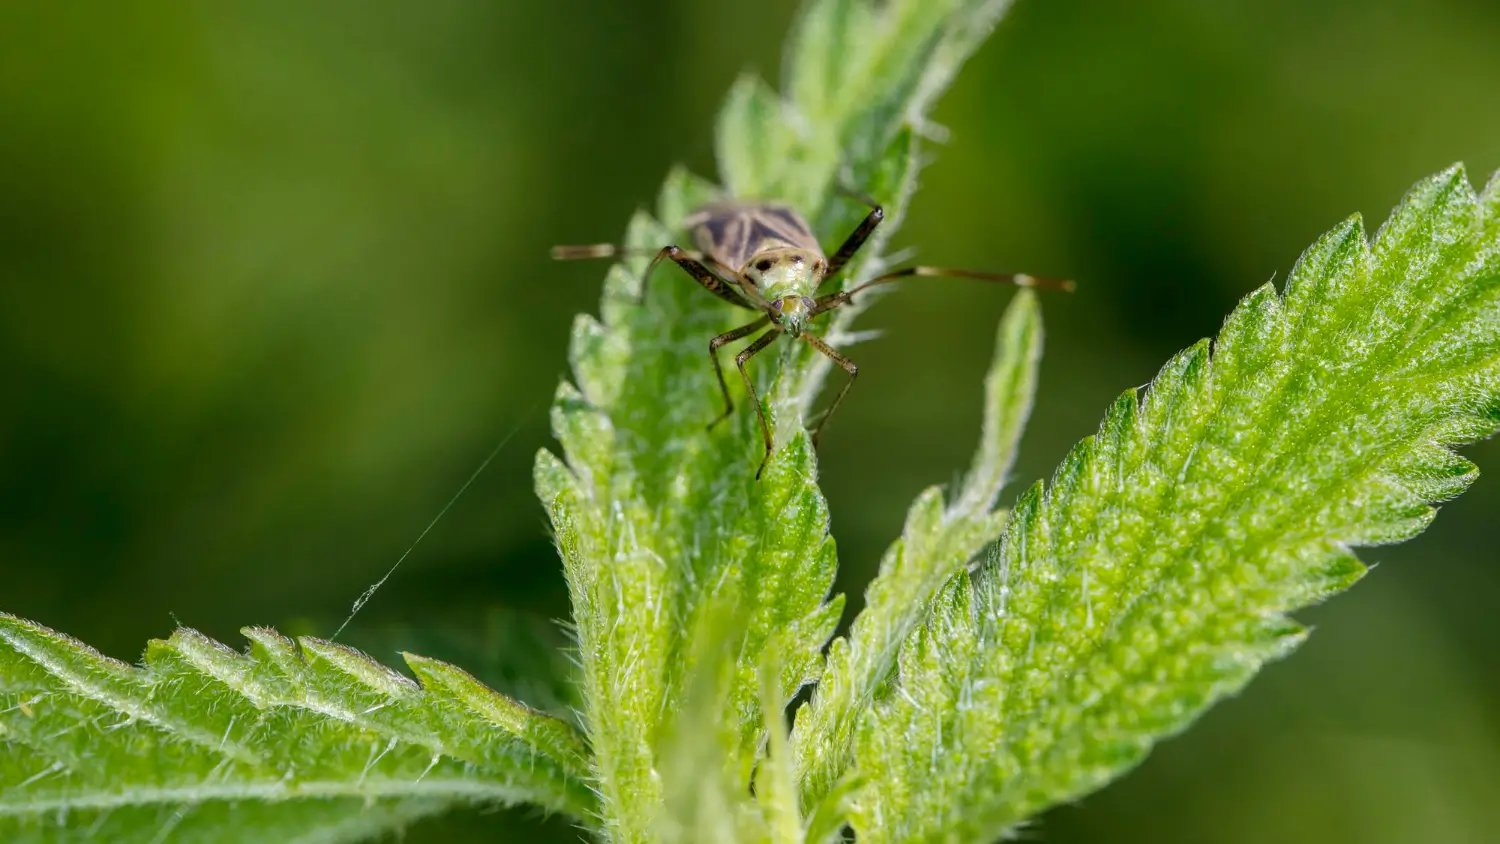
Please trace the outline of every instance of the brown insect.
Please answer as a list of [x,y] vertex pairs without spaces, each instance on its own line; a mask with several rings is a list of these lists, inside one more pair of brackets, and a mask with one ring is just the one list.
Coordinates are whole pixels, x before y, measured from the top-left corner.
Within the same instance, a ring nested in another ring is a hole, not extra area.
[[[644,302],[647,282],[662,259],[673,260],[705,289],[735,306],[762,313],[756,320],[711,339],[709,349],[726,410],[707,426],[711,429],[734,411],[717,352],[723,345],[767,329],[734,358],[756,408],[766,452],[755,474],[758,481],[774,449],[769,423],[754,386],[745,368],[747,362],[783,334],[806,343],[847,371],[849,378],[812,432],[813,445],[857,378],[859,367],[806,329],[813,318],[849,303],[855,295],[871,287],[911,276],[961,277],[1031,287],[1074,288],[1071,281],[1039,278],[1019,273],[996,273],[922,266],[909,267],[886,273],[848,290],[816,296],[818,288],[841,273],[884,218],[883,207],[866,198],[871,211],[830,258],[826,257],[803,216],[787,205],[766,201],[723,200],[702,206],[683,221],[699,251],[691,253],[671,244],[656,252],[643,277],[640,296]],[[638,254],[638,250],[610,244],[553,247],[552,256],[559,260],[610,257]]]

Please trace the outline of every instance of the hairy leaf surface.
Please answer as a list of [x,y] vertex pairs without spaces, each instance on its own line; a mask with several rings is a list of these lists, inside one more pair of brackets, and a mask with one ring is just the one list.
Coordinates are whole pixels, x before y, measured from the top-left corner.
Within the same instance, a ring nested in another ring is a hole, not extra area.
[[[733,741],[725,766],[746,790],[766,733],[762,700],[787,701],[821,674],[824,647],[837,622],[843,601],[829,598],[836,553],[803,421],[818,393],[828,363],[805,345],[784,338],[748,364],[773,421],[777,452],[759,483],[753,475],[764,451],[756,418],[732,359],[741,342],[720,353],[736,408],[720,426],[704,429],[724,408],[707,350],[712,337],[760,316],[710,296],[670,262],[643,285],[644,257],[611,270],[598,317],[578,317],[571,352],[573,379],[559,389],[552,418],[562,457],[543,450],[536,460],[536,481],[565,559],[579,640],[586,715],[607,835],[618,841],[648,840],[668,795],[683,788],[662,782],[663,733],[700,667],[696,640],[730,611],[739,627],[731,681],[718,698]],[[809,218],[830,254],[869,208],[838,190],[840,182],[887,205],[888,221],[854,267],[853,277],[869,273],[915,182],[922,115],[1004,8],[1004,3],[833,0],[807,6],[789,52],[784,96],[748,75],[734,86],[719,119],[717,136],[722,188],[675,172],[661,192],[654,217],[639,215],[626,240],[648,254],[671,242],[687,246],[680,222],[702,202],[722,195],[787,201]],[[845,344],[850,308],[814,327],[836,346]],[[777,676],[766,685],[759,678],[774,633]]]
[[149,643],[143,666],[128,666],[37,624],[0,616],[0,841],[357,841],[456,805],[504,805],[525,801],[582,819],[595,812],[581,736],[566,722],[540,714],[482,686],[459,668],[414,656],[406,657],[420,684],[342,646],[307,637],[296,643],[264,628],[246,628],[250,653],[240,653],[183,627],[167,640]]
[[1213,343],[1201,342],[1167,363],[1143,397],[1128,391],[1109,410],[1097,434],[1073,449],[1046,488],[1038,484],[1018,502],[997,554],[973,577],[960,573],[942,592],[930,621],[907,640],[900,655],[900,679],[860,726],[855,753],[863,780],[854,823],[861,841],[987,841],[1047,807],[1093,790],[1140,760],[1155,740],[1181,730],[1209,705],[1242,687],[1265,661],[1287,654],[1306,634],[1287,614],[1349,586],[1366,571],[1350,548],[1409,539],[1433,520],[1436,504],[1459,494],[1478,472],[1450,450],[1500,429],[1500,178],[1478,198],[1457,166],[1417,185],[1370,242],[1357,216],[1330,231],[1304,253],[1279,296],[1269,284],[1244,299]]

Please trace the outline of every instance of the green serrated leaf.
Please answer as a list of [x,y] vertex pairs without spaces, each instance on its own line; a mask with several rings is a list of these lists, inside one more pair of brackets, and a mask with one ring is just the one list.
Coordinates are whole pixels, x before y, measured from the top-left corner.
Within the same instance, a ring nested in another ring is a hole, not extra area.
[[1001,533],[1008,514],[991,509],[1014,454],[1034,393],[1041,346],[1040,316],[1035,298],[1028,290],[1018,293],[1001,324],[994,363],[986,380],[987,397],[982,439],[969,476],[953,505],[947,506],[939,488],[927,488],[910,508],[902,537],[890,548],[866,594],[866,607],[856,620],[847,640],[834,642],[824,674],[809,705],[799,712],[792,747],[804,805],[813,806],[825,799],[849,770],[855,725],[869,706],[879,686],[889,678],[902,643],[921,622],[936,591]]
[[795,778],[789,751],[788,734],[784,716],[786,702],[779,697],[781,669],[776,659],[777,649],[772,647],[762,673],[761,715],[767,739],[765,753],[759,763],[754,782],[756,801],[765,816],[770,840],[779,844],[801,844],[804,832]]
[[416,651],[465,667],[476,679],[492,689],[549,714],[567,719],[576,718],[579,702],[574,666],[567,653],[570,642],[554,620],[497,606],[471,617],[428,619],[418,623],[393,623],[350,627],[343,635],[344,642],[370,655],[381,658]]
[[[642,841],[663,828],[702,829],[696,822],[675,827],[660,818],[668,792],[679,793],[660,773],[666,726],[700,668],[698,635],[712,614],[733,611],[746,632],[735,641],[723,693],[711,696],[733,741],[719,750],[737,782],[727,793],[747,794],[766,731],[762,712],[768,699],[786,702],[822,674],[822,650],[840,616],[841,599],[827,600],[836,559],[810,445],[802,425],[827,371],[801,344],[782,343],[754,359],[749,367],[770,418],[777,450],[759,483],[753,476],[762,451],[756,417],[725,350],[735,412],[710,432],[703,429],[723,408],[707,351],[709,339],[757,317],[707,295],[671,265],[643,282],[646,259],[631,259],[610,272],[598,319],[582,318],[576,323],[570,357],[574,382],[559,389],[552,419],[562,458],[543,451],[537,458],[536,480],[562,552],[574,607],[585,711],[606,836],[614,841]],[[831,190],[838,175],[887,204],[888,220],[853,272],[869,273],[912,188],[920,160],[913,131],[956,63],[978,44],[969,37],[995,18],[1003,3],[853,2],[813,3],[793,40],[785,98],[748,75],[735,84],[718,121],[717,146],[723,191],[675,170],[660,194],[655,219],[640,214],[632,223],[625,242],[646,252],[683,240],[681,220],[704,200],[723,195],[780,199],[801,210],[831,249],[869,209]],[[847,308],[818,332],[840,345],[855,308]],[[760,676],[774,637],[777,671],[767,691]],[[820,45],[837,48],[834,59],[819,54]]]
[[1030,290],[1021,290],[1001,321],[997,336],[995,362],[985,380],[985,413],[980,444],[965,482],[952,508],[957,514],[978,515],[992,509],[1015,461],[1020,439],[1031,410],[1037,384],[1042,345],[1042,326],[1036,296]]
[[[1125,393],[1045,485],[1032,486],[1010,513],[996,508],[1035,389],[1042,330],[1035,299],[1023,290],[1003,321],[986,389],[984,435],[964,482],[950,497],[930,488],[915,501],[849,634],[826,648],[844,604],[829,593],[837,560],[805,427],[830,368],[828,359],[787,341],[754,360],[749,371],[773,430],[776,454],[756,483],[762,443],[746,390],[729,369],[734,414],[705,432],[723,406],[706,352],[710,337],[755,318],[697,290],[670,265],[648,280],[642,256],[610,269],[597,317],[578,316],[550,420],[560,448],[537,453],[534,478],[561,553],[573,605],[584,736],[567,721],[534,711],[445,662],[407,655],[417,683],[344,646],[252,627],[245,655],[184,629],[148,647],[143,667],[120,664],[41,626],[0,615],[0,840],[356,842],[456,805],[529,802],[572,816],[606,841],[833,842],[851,825],[862,841],[991,841],[1048,806],[1104,784],[1306,635],[1286,614],[1349,586],[1365,572],[1349,547],[1409,538],[1477,474],[1452,448],[1500,429],[1500,179],[1476,199],[1458,169],[1420,184],[1369,244],[1356,218],[1308,249],[1279,297],[1269,285],[1247,296],[1218,334],[1170,360],[1146,394]],[[728,195],[783,200],[803,212],[827,248],[839,242],[869,209],[838,188],[864,192],[885,207],[886,221],[850,267],[845,286],[871,277],[917,183],[932,103],[1007,7],[1005,0],[810,0],[788,48],[783,94],[748,75],[735,84],[716,125],[721,188],[677,168],[668,177],[652,214],[638,213],[625,236],[632,255],[685,239],[681,221],[703,202]],[[871,296],[814,326],[836,348],[853,342],[850,324]],[[785,708],[811,683],[817,690],[786,732]]]
[[811,126],[837,127],[838,117],[858,106],[853,100],[864,83],[862,72],[876,46],[874,25],[877,17],[871,5],[855,0],[818,0],[806,4],[786,50],[784,75],[788,82],[787,100]]
[[595,812],[581,737],[565,722],[533,711],[484,687],[453,666],[412,656],[421,685],[346,647],[307,637],[296,643],[264,628],[246,629],[251,654],[238,653],[185,627],[148,646],[143,667],[123,664],[35,623],[0,614],[0,785],[0,838],[8,842],[64,840],[154,841],[167,828],[177,841],[355,841],[456,805],[531,802],[585,821]]
[[768,176],[777,172],[778,165],[792,150],[794,132],[783,111],[783,103],[777,92],[756,76],[746,74],[737,80],[720,112],[717,127],[717,154],[723,185],[731,195],[741,198],[771,197],[776,186],[765,181]]
[[1288,653],[1306,633],[1285,614],[1349,586],[1365,572],[1348,547],[1409,539],[1432,520],[1436,504],[1460,492],[1474,476],[1473,467],[1447,449],[1500,430],[1500,181],[1477,198],[1457,166],[1417,185],[1369,243],[1356,217],[1335,228],[1304,253],[1280,297],[1269,285],[1251,293],[1229,317],[1212,349],[1200,342],[1165,366],[1143,398],[1127,392],[1110,408],[1097,434],[1070,452],[1045,491],[1039,483],[1018,502],[995,559],[974,578],[956,576],[936,603],[931,620],[902,646],[898,688],[869,711],[854,750],[866,783],[857,800],[855,827],[862,841],[990,841],[1048,806],[1092,791],[1141,759],[1155,740],[1181,730],[1210,704],[1242,687],[1265,662]]

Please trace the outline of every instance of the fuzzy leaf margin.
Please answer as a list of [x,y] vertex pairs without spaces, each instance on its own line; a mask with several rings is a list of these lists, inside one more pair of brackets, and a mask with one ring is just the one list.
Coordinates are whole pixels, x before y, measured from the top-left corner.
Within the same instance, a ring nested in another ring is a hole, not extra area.
[[[706,351],[712,337],[758,318],[708,295],[670,264],[643,283],[646,259],[633,257],[610,271],[598,315],[577,318],[570,351],[571,379],[559,388],[553,408],[553,432],[562,449],[538,453],[534,473],[539,498],[549,514],[570,587],[594,777],[600,795],[603,835],[613,841],[645,841],[662,828],[698,828],[682,818],[664,818],[676,796],[727,777],[746,793],[767,742],[765,700],[787,701],[822,674],[823,650],[841,615],[842,596],[829,597],[836,562],[825,503],[816,483],[816,464],[803,424],[828,372],[828,359],[785,337],[748,365],[767,411],[777,450],[758,483],[753,475],[762,453],[759,428],[732,359],[744,342],[722,349],[721,360],[736,408],[717,428],[703,430],[724,408]],[[998,0],[812,0],[803,10],[788,49],[784,95],[750,75],[737,81],[719,115],[716,137],[722,189],[677,169],[668,177],[652,215],[637,214],[624,242],[647,255],[672,242],[687,247],[681,221],[701,203],[725,196],[778,199],[803,212],[830,253],[869,209],[837,188],[855,188],[886,206],[886,222],[864,248],[842,284],[868,277],[880,267],[880,252],[915,186],[924,116],[958,68],[1009,4]],[[725,773],[664,764],[674,712],[698,683],[705,631],[717,629],[723,612],[732,613],[744,635],[728,658],[734,669],[721,694],[707,699],[723,706]],[[849,306],[820,320],[814,330],[837,348],[852,342],[846,329],[859,307]],[[774,639],[776,678],[762,678]]]
[[1051,805],[1089,793],[1139,762],[1156,740],[1179,732],[1214,702],[1241,689],[1265,662],[1287,654],[1306,634],[1287,614],[1347,588],[1366,571],[1349,549],[1404,540],[1420,532],[1436,515],[1434,505],[1458,495],[1478,474],[1474,466],[1450,450],[1500,431],[1500,175],[1477,197],[1459,165],[1417,184],[1370,241],[1356,215],[1322,237],[1299,259],[1280,297],[1269,284],[1253,293],[1230,315],[1213,345],[1203,341],[1168,362],[1142,398],[1130,390],[1111,407],[1099,430],[1069,453],[1046,488],[1039,483],[1021,497],[996,556],[974,576],[957,575],[940,594],[929,622],[908,639],[900,655],[900,679],[863,722],[855,752],[864,786],[855,798],[854,825],[861,841],[992,841]]
[[812,808],[831,795],[837,802],[844,798],[838,782],[850,769],[855,726],[867,710],[879,687],[890,678],[902,643],[926,617],[934,594],[1001,533],[1009,514],[993,506],[1013,464],[1023,427],[1034,399],[1042,346],[1042,327],[1036,294],[1024,289],[1017,294],[1000,324],[995,355],[987,379],[982,437],[967,478],[948,504],[940,487],[929,487],[913,502],[901,537],[887,550],[876,578],[866,590],[866,604],[848,634],[831,643],[824,674],[808,704],[798,711],[791,747],[802,804]]
[[489,690],[457,667],[412,655],[405,657],[420,684],[346,647],[306,636],[294,642],[267,628],[245,628],[249,653],[239,653],[186,627],[149,644],[141,667],[120,662],[38,624],[0,613],[0,839],[9,842],[73,840],[154,841],[170,832],[172,841],[358,841],[458,805],[505,805],[528,802],[584,821],[595,813],[582,738],[572,726]]

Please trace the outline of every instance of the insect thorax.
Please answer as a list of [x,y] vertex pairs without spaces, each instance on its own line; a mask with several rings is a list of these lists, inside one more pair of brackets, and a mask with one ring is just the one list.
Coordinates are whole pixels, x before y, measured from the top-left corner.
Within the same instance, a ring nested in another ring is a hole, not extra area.
[[715,262],[753,284],[768,302],[786,296],[813,296],[828,264],[817,241],[804,218],[789,206],[772,202],[728,200],[703,206],[685,220],[699,249]]
[[752,282],[768,302],[787,297],[813,297],[821,283],[826,263],[821,254],[783,245],[776,245],[753,254],[744,270],[744,276]]

